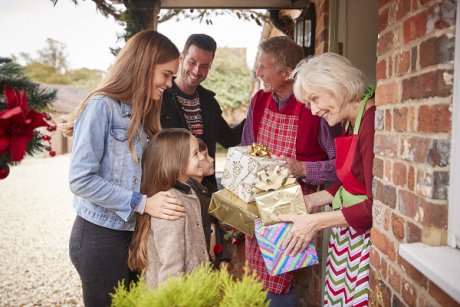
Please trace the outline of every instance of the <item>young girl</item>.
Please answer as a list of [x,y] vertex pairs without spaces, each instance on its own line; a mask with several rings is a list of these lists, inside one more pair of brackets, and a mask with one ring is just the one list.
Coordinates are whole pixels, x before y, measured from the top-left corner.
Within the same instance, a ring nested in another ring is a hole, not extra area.
[[70,258],[81,278],[85,306],[108,306],[112,303],[109,295],[122,279],[127,286],[136,276],[128,267],[128,249],[135,226],[135,212],[171,219],[178,218],[183,215],[179,200],[175,199],[170,193],[157,191],[147,196],[140,193],[141,164],[142,152],[148,141],[160,128],[159,119],[162,93],[167,87],[171,87],[173,75],[178,71],[179,52],[175,45],[166,37],[154,31],[148,30],[136,34],[130,39],[119,53],[115,62],[98,88],[83,101],[63,130],[67,136],[73,136],[73,148],[69,174],[70,188],[75,195],[73,203],[77,216],[72,229],[69,245]]
[[141,186],[141,192],[149,196],[167,189],[172,194],[182,201],[187,213],[184,219],[169,221],[143,215],[138,216],[137,225],[130,248],[129,257],[129,265],[132,270],[145,270],[145,277],[148,284],[153,287],[173,276],[191,272],[200,264],[209,261],[202,223],[200,203],[194,191],[186,182],[192,176],[203,176],[203,171],[200,164],[204,157],[199,151],[197,139],[186,129],[176,128],[162,130],[156,134],[150,142],[143,156],[143,176]]

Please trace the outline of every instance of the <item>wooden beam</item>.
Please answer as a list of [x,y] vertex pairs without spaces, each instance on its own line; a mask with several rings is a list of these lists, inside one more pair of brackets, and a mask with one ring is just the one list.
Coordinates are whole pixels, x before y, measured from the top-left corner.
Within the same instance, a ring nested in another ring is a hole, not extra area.
[[[161,9],[190,9],[194,8],[199,9],[272,9],[301,9],[305,8],[309,0],[161,0]],[[132,0],[138,6],[154,6],[156,1],[154,0]],[[114,4],[120,2],[120,0],[111,0]]]

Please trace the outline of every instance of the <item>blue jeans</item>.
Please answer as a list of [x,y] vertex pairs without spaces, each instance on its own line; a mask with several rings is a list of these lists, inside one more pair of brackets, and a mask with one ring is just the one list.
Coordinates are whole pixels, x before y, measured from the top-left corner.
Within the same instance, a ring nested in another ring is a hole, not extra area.
[[270,303],[269,307],[296,307],[297,305],[297,296],[296,291],[294,287],[292,287],[287,294],[277,294],[270,292],[267,293],[267,297],[266,300],[271,302]]
[[69,252],[70,258],[78,273],[82,282],[82,286],[84,303],[86,307],[102,307],[111,305],[111,298],[109,293],[113,293],[119,281],[123,280],[126,287],[132,281],[137,280],[137,274],[129,270],[127,263],[128,255],[128,248],[131,240],[132,232],[115,230],[110,229],[93,224],[77,216],[73,226],[69,243]]

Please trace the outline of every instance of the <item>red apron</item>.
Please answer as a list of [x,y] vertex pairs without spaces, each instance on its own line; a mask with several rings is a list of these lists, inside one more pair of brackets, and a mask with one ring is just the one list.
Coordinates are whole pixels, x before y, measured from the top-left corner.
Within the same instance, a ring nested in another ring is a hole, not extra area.
[[[328,248],[328,255],[326,264],[324,306],[368,306],[369,284],[369,254],[371,246],[370,235],[370,229],[360,235],[351,227],[334,227],[332,230]],[[367,199],[365,186],[352,174],[352,166],[357,148],[358,136],[359,128],[367,99],[362,100],[355,124],[353,135],[349,136],[343,136],[335,139],[336,151],[336,167],[337,175],[342,184],[342,186],[335,195],[333,202],[333,206],[334,210],[339,210],[342,206],[346,207],[355,205]],[[346,134],[348,126],[344,129]]]
[[[283,155],[289,158],[296,159],[296,149],[299,118],[302,105],[298,101],[295,105],[294,111],[292,115],[283,114],[271,111],[269,107],[271,99],[267,99],[265,104],[264,115],[263,113],[261,124],[256,137],[256,142],[265,145],[272,154],[279,156]],[[303,194],[308,194],[318,191],[318,186],[309,185],[298,179],[298,181],[302,188]]]
[[[274,112],[269,109],[271,99],[267,99],[259,130],[256,137],[256,142],[265,145],[273,154],[278,156],[282,155],[294,159],[296,158],[296,144],[300,112],[302,105],[297,102],[295,106],[294,113],[290,115]],[[250,269],[256,272],[258,277],[264,282],[264,289],[276,294],[286,294],[292,286],[293,272],[289,272],[274,276],[270,276],[266,268],[257,240],[246,235],[245,242],[246,259]],[[308,188],[304,189],[305,184],[301,182],[302,188],[305,194],[306,190],[310,192]]]

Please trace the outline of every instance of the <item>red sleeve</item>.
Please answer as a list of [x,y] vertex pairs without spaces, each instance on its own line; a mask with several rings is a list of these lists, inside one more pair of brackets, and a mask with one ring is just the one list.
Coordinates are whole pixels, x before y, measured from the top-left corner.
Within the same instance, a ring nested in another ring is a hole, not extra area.
[[357,176],[360,180],[362,177],[366,190],[367,200],[355,205],[341,209],[344,216],[349,225],[359,233],[363,233],[372,227],[372,206],[373,202],[372,189],[372,183],[373,177],[372,173],[374,154],[374,123],[375,107],[372,107],[367,110],[363,117],[358,137],[358,151],[353,162],[353,170],[358,170],[360,167],[362,171],[362,176]]
[[343,184],[339,181],[336,182],[327,188],[325,190],[331,194],[332,196],[336,196],[335,195],[339,189],[342,185]]

